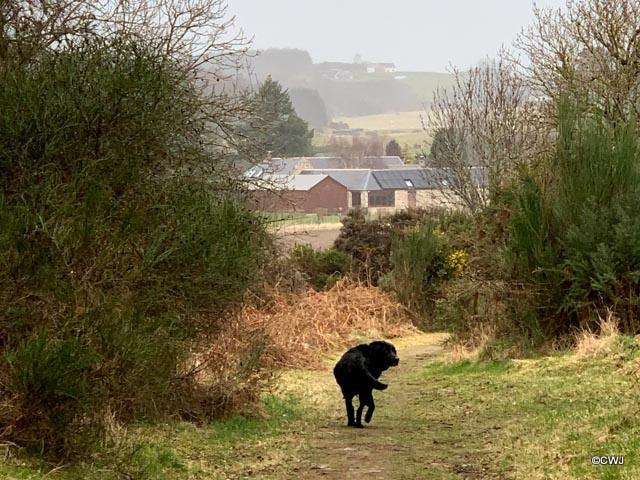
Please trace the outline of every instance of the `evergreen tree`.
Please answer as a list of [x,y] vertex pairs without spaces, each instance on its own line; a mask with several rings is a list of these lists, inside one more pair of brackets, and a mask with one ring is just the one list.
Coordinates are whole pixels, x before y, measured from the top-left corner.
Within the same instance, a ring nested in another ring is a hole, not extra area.
[[308,124],[297,115],[293,107],[287,91],[277,82],[268,77],[256,94],[259,114],[264,123],[254,134],[264,149],[271,152],[273,156],[285,157],[310,155],[312,151],[312,140],[314,132],[308,128]]
[[394,139],[393,139],[387,143],[385,149],[385,155],[388,156],[396,156],[400,157],[402,156],[402,152],[400,144]]

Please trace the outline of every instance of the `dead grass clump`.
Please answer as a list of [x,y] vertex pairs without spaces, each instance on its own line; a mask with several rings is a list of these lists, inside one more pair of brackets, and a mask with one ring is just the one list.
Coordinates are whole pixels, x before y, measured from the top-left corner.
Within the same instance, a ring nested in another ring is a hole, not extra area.
[[576,342],[575,353],[577,357],[598,357],[607,356],[613,353],[616,348],[620,334],[618,319],[611,310],[607,310],[606,318],[599,317],[599,327],[597,333],[590,330],[583,330],[576,336]]
[[450,342],[450,345],[445,354],[445,361],[449,363],[455,363],[466,360],[476,361],[483,357],[488,345],[496,339],[496,330],[495,325],[488,323],[480,323],[468,331],[463,342],[460,338],[459,340]]
[[179,401],[176,408],[182,418],[196,421],[214,417],[221,417],[231,413],[256,414],[261,393],[272,377],[273,373],[265,367],[263,355],[267,341],[264,334],[257,330],[248,331],[239,318],[232,318],[213,336],[200,342],[202,347],[195,350],[182,367],[174,395]]
[[261,308],[246,306],[236,319],[245,335],[252,337],[262,335],[266,342],[263,355],[267,365],[274,367],[301,368],[317,368],[321,366],[323,354],[348,344],[355,334],[393,338],[402,335],[415,332],[410,315],[404,307],[393,300],[378,288],[366,286],[348,279],[341,279],[331,290],[318,292],[310,290],[299,295],[277,296],[267,305]]

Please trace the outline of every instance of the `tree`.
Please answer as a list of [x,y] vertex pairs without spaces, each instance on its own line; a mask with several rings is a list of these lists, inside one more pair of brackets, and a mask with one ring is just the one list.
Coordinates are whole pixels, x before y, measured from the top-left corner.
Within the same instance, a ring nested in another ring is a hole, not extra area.
[[233,34],[234,17],[228,16],[226,0],[15,0],[0,2],[0,67],[6,67],[8,62],[25,63],[49,48],[58,48],[82,42],[90,38],[110,39],[125,38],[142,42],[152,48],[159,58],[178,60],[184,71],[194,72],[196,68],[206,65],[213,66],[218,73],[230,67],[236,67],[250,46],[240,32]]
[[[565,10],[534,7],[535,20],[533,24],[522,31],[515,41],[515,47],[524,54],[523,59],[510,57],[526,76],[535,93],[540,97],[557,100],[560,96],[568,96],[600,111],[611,121],[625,120],[640,114],[640,27],[638,23],[640,16],[640,0],[580,0],[568,2]],[[549,118],[557,118],[554,113]]]
[[255,96],[257,113],[264,123],[264,128],[253,132],[256,136],[260,145],[265,151],[269,151],[272,155],[285,157],[310,155],[312,151],[313,130],[309,130],[307,123],[296,114],[287,91],[277,82],[268,77]]
[[332,155],[343,159],[345,168],[358,168],[363,164],[362,160],[366,157],[378,157],[382,155],[384,142],[375,132],[364,136],[340,137],[331,137],[329,144],[329,150]]
[[393,139],[387,143],[385,147],[385,155],[390,156],[395,156],[402,157],[402,150],[400,144],[394,139]]
[[440,167],[442,190],[450,201],[460,203],[473,212],[486,205],[493,194],[512,181],[516,172],[527,164],[537,146],[538,135],[536,123],[537,104],[531,101],[524,79],[504,60],[487,63],[464,72],[455,71],[455,85],[449,90],[439,90],[435,93],[431,109],[423,119],[423,126],[434,138],[429,161],[432,166]]

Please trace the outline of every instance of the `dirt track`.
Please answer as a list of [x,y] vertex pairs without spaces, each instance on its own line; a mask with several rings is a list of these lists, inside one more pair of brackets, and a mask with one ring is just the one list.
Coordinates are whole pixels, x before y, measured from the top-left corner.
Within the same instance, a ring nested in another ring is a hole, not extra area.
[[331,229],[321,229],[311,230],[299,229],[279,232],[278,237],[283,244],[287,246],[291,246],[296,243],[301,244],[309,244],[315,248],[328,248],[332,246],[339,233],[339,228],[333,228]]
[[400,366],[383,373],[382,380],[390,386],[385,392],[374,392],[377,407],[372,422],[363,429],[347,428],[343,402],[332,375],[325,373],[320,378],[314,372],[315,384],[306,394],[316,406],[317,418],[311,420],[300,434],[300,441],[307,445],[306,452],[296,470],[300,478],[346,480],[367,478],[372,480],[393,479],[481,479],[510,478],[491,470],[492,451],[485,439],[486,421],[451,407],[443,385],[425,384],[420,378],[421,368],[441,356],[443,336],[421,335],[411,343],[399,345]]

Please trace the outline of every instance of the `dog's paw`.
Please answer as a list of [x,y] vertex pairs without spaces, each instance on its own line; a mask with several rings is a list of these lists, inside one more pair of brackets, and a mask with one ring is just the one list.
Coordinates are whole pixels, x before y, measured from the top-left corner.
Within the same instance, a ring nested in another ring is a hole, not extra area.
[[360,423],[357,423],[353,425],[355,428],[364,428],[364,426]]

